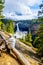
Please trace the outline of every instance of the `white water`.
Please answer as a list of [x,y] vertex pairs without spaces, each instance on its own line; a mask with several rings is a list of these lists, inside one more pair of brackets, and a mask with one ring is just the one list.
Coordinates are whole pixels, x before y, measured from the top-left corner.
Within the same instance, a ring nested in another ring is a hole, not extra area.
[[20,22],[16,24],[17,26],[17,30],[15,34],[14,33],[14,37],[19,38],[21,38],[27,34],[27,31],[21,32],[19,29],[19,23],[22,23]]
[[17,32],[19,32],[19,28],[18,24],[20,23],[15,24],[17,25]]

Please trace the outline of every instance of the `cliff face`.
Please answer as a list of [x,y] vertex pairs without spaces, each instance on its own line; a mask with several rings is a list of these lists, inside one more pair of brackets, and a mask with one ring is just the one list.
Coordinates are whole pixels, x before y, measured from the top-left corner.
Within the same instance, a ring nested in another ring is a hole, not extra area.
[[36,25],[32,25],[31,29],[32,33],[32,35],[35,35],[37,32],[39,28],[39,25],[41,24],[34,24]]
[[[39,28],[39,25],[43,22],[31,22],[33,21],[29,22],[31,21],[26,22],[24,21],[23,23],[23,21],[18,25],[21,32],[22,31],[28,31],[26,32],[31,31],[33,36],[34,35],[35,35]],[[16,28],[17,30],[17,27]]]

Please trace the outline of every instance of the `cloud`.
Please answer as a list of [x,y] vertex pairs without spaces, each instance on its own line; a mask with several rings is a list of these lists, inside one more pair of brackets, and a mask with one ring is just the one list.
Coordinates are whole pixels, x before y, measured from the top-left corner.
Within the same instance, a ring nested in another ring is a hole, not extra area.
[[3,13],[6,18],[10,18],[19,20],[20,19],[31,19],[37,16],[38,9],[33,9],[29,6],[33,6],[34,7],[37,3],[39,5],[41,1],[42,0],[5,0],[5,7],[3,11]]
[[32,15],[21,15],[21,16],[11,13],[6,13],[8,14],[4,14],[5,18],[9,18],[15,20],[25,20],[34,19],[37,15],[37,13]]
[[[10,1],[12,2],[9,3],[10,0],[6,2],[5,5],[5,10],[8,12],[12,12],[10,11],[14,12],[15,10],[16,13],[27,14],[31,14],[32,13],[29,7],[24,4],[19,2],[20,1],[17,2],[16,0],[12,0],[15,2]],[[7,4],[7,2],[8,2],[8,3]]]
[[26,5],[32,6],[36,4],[40,4],[42,0],[16,0],[16,2],[24,3]]

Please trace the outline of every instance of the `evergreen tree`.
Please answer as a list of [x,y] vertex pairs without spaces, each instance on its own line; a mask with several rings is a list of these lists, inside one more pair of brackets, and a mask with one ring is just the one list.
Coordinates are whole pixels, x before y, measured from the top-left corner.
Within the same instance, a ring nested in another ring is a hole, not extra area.
[[41,24],[39,29],[38,34],[40,40],[39,47],[39,51],[43,56],[43,24]]
[[3,22],[2,21],[1,28],[4,32],[5,30],[5,26]]
[[5,27],[3,22],[1,20],[0,22],[0,30],[3,30],[3,32]]
[[13,21],[11,19],[6,25],[6,31],[13,34],[14,32],[14,28]]
[[27,34],[26,39],[26,41],[31,42],[32,42],[32,35],[30,30]]
[[0,19],[3,18],[2,12],[4,7],[4,0],[0,0]]
[[38,54],[42,56],[43,56],[43,24],[41,24],[37,33],[38,37],[36,37],[35,41],[34,39],[34,44],[38,49]]
[[0,19],[0,29],[1,31],[1,26],[2,22]]

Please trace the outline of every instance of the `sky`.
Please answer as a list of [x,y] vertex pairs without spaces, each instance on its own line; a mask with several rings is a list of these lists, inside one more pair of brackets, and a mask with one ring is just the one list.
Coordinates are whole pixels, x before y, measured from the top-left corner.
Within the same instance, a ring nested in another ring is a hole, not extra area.
[[5,18],[8,18],[16,20],[27,20],[37,18],[39,7],[39,6],[42,2],[42,0],[5,0],[5,2],[4,6],[5,6],[3,10],[3,16],[4,14]]

